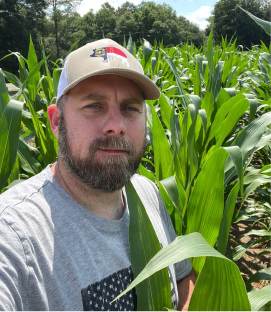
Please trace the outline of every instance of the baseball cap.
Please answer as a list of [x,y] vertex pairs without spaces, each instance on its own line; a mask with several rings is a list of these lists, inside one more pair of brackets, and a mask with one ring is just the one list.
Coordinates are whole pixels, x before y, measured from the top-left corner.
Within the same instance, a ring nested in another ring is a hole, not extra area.
[[60,77],[57,95],[57,100],[64,94],[65,94],[80,82],[92,76],[108,74],[114,74],[124,76],[133,80],[138,84],[142,91],[145,100],[151,100],[158,99],[160,96],[160,92],[158,88],[151,79],[144,75],[144,72],[141,65],[137,59],[123,47],[111,39],[104,39],[89,43],[69,54],[66,60]]

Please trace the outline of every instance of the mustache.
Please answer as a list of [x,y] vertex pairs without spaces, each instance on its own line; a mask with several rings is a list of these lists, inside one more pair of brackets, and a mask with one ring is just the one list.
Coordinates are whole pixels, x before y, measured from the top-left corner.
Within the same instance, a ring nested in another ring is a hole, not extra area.
[[132,143],[128,139],[121,137],[112,137],[99,138],[94,140],[91,144],[89,148],[91,152],[94,152],[101,148],[114,149],[123,150],[130,153],[130,152],[135,151],[135,149]]

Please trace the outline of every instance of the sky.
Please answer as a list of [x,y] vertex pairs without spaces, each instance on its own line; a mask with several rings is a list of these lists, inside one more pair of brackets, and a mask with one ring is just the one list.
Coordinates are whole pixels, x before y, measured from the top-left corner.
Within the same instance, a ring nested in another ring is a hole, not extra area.
[[[203,30],[206,28],[207,24],[206,20],[210,15],[213,9],[215,4],[218,0],[166,0],[168,1],[162,0],[151,0],[159,4],[165,3],[171,6],[176,12],[178,16],[185,16],[187,19],[196,24]],[[110,5],[117,8],[127,1],[125,0],[82,0],[81,4],[77,11],[78,11],[81,16],[85,15],[92,8],[95,14],[100,8],[102,4],[106,2],[110,3]],[[140,0],[128,0],[128,1],[137,5],[142,1]]]

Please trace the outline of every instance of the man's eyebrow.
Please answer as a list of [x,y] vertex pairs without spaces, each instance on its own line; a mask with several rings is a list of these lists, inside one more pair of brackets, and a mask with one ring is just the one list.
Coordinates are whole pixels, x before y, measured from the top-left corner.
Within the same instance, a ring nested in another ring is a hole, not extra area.
[[131,98],[127,98],[122,101],[122,104],[134,104],[143,105],[144,103],[144,99],[140,99],[133,97],[129,97]]
[[84,96],[80,99],[81,101],[94,100],[106,100],[109,98],[106,95],[98,93],[92,93]]
[[[81,101],[96,100],[108,100],[108,97],[106,95],[98,93],[92,93],[84,96],[80,99]],[[122,100],[122,104],[136,104],[140,105],[144,104],[144,99],[139,99],[135,97],[129,97]]]

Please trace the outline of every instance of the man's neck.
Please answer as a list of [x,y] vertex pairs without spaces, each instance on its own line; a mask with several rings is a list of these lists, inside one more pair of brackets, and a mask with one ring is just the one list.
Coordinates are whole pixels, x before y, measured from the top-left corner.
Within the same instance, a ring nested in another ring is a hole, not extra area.
[[114,192],[109,193],[98,190],[93,189],[83,183],[72,173],[69,171],[60,159],[54,164],[50,168],[55,178],[64,190],[75,200],[91,212],[101,218],[116,220],[121,218],[123,215],[125,207],[122,191],[121,190]]

